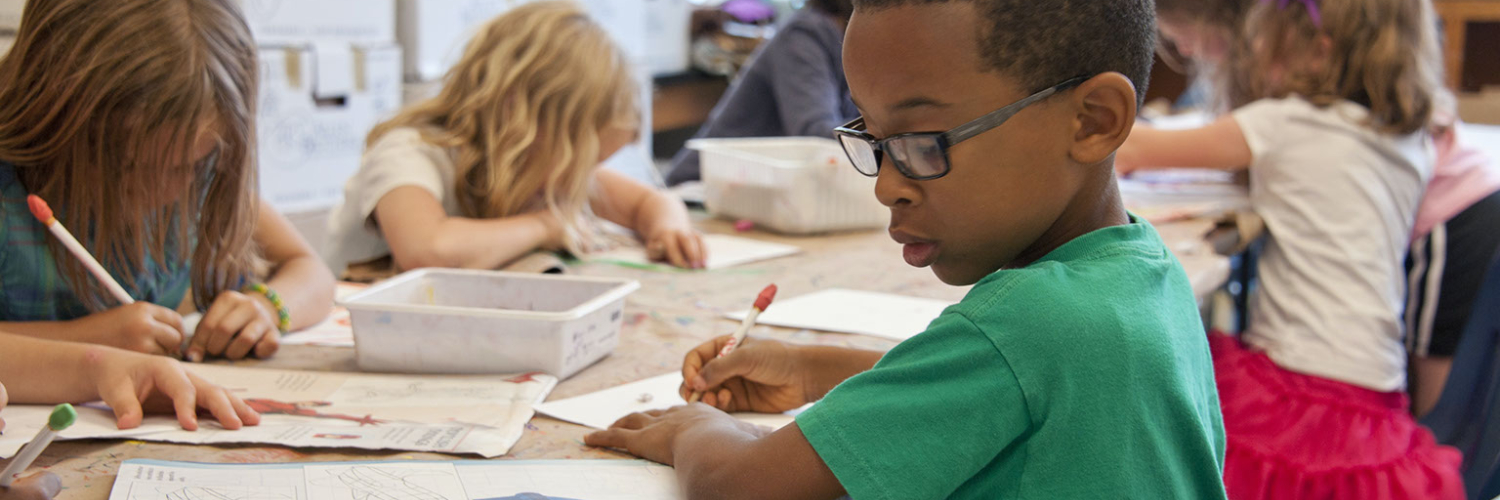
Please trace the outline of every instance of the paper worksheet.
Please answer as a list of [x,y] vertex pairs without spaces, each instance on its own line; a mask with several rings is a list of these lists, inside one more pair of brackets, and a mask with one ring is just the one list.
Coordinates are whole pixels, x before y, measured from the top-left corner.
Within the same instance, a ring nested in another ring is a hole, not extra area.
[[414,461],[257,464],[207,464],[134,459],[122,462],[110,495],[111,500],[587,500],[668,499],[680,498],[674,469],[642,460],[562,460],[418,462]]
[[[703,237],[708,255],[706,269],[719,269],[792,255],[802,252],[799,247],[721,234],[710,234]],[[652,264],[641,247],[627,247],[589,255],[588,260],[619,262],[643,265]]]
[[[758,324],[833,332],[871,335],[901,341],[920,333],[952,303],[939,300],[844,289],[828,289],[822,291],[773,303],[757,320]],[[740,311],[725,315],[732,319],[743,320],[748,311]]]
[[[663,409],[687,404],[678,391],[683,379],[680,373],[669,373],[577,397],[543,403],[536,406],[538,412],[551,417],[599,429],[606,429],[617,420],[632,413]],[[740,420],[776,429],[793,422],[795,416],[808,406],[780,414],[738,413],[733,415]]]
[[[489,457],[503,455],[519,438],[534,412],[533,405],[546,397],[558,380],[542,373],[513,376],[408,376],[269,370],[211,365],[190,365],[189,369],[239,395],[263,416],[261,425],[234,431],[223,430],[206,418],[200,418],[201,428],[195,432],[181,430],[174,416],[149,416],[140,428],[124,431],[117,430],[112,412],[101,405],[80,406],[78,423],[61,433],[60,439],[115,438],[194,444],[254,443],[299,447],[336,447],[474,454]],[[4,416],[16,431],[0,436],[0,454],[11,456],[46,420],[47,406],[14,406],[5,409]]]

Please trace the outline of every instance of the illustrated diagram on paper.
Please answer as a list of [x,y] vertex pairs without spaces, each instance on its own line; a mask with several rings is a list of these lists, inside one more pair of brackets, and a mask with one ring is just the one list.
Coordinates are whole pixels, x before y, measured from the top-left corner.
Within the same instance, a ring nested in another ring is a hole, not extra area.
[[128,499],[133,500],[297,500],[297,493],[295,487],[247,486],[233,486],[229,485],[211,486],[200,486],[177,483],[164,483],[136,482],[131,487]]
[[309,498],[333,500],[469,500],[452,464],[444,463],[425,463],[421,464],[349,464],[325,466],[309,465],[304,468]]

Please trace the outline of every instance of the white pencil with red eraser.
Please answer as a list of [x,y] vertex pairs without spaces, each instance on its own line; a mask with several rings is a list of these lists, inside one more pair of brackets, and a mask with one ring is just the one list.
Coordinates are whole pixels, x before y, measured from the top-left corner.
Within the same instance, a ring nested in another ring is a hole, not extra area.
[[30,210],[37,219],[47,226],[51,233],[59,239],[69,251],[81,261],[85,266],[109,291],[122,305],[132,304],[134,301],[118,282],[109,274],[90,252],[83,247],[74,237],[53,215],[52,211],[46,202],[36,195],[28,195],[27,199]]
[[[748,313],[740,326],[717,355],[715,359],[727,356],[735,350],[744,340],[749,331],[754,325],[758,317],[773,301],[778,289],[773,283],[761,291],[752,308]],[[686,402],[691,403],[697,402],[702,398],[702,393],[694,391]]]

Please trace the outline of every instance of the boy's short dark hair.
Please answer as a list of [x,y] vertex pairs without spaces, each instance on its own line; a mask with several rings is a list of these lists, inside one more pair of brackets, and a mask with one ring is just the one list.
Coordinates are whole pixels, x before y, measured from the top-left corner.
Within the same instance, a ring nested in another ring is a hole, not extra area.
[[851,0],[807,0],[806,5],[830,15],[847,20],[851,16],[853,8]]
[[1111,71],[1118,72],[1129,78],[1136,88],[1138,101],[1144,101],[1154,56],[1156,30],[1153,0],[853,0],[856,12],[913,4],[929,4],[965,1],[974,5],[983,16],[979,50],[987,68],[1019,80],[1027,92],[1038,91],[1077,76],[1092,76]]

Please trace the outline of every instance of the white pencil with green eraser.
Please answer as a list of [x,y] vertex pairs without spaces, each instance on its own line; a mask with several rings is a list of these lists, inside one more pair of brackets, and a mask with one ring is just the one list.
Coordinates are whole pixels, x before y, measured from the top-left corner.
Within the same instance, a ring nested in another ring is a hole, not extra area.
[[43,427],[31,442],[26,445],[15,459],[0,474],[0,488],[9,488],[19,474],[29,467],[45,448],[49,445],[59,432],[71,426],[77,420],[77,413],[71,405],[64,403],[56,406],[50,415],[48,425]]

